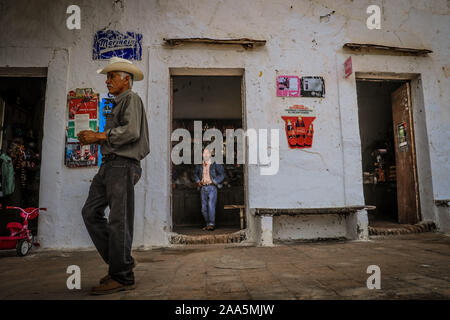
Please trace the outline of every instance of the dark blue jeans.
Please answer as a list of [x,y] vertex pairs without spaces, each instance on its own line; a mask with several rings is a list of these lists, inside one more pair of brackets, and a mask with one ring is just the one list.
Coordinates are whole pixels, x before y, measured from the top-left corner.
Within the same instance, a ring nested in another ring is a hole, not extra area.
[[[103,162],[97,174],[95,175],[91,184],[88,197],[82,210],[82,214],[86,227],[93,242],[104,261],[109,265],[109,269],[108,273],[111,278],[124,285],[133,285],[135,280],[133,271],[134,261],[131,252],[133,237],[134,207],[134,186],[140,178],[142,170],[138,161],[124,158],[118,158],[107,162]],[[104,211],[108,205],[110,209],[109,219],[106,219]]]
[[207,226],[215,226],[215,213],[217,198],[217,187],[214,185],[201,186],[201,195],[202,213],[205,220]]

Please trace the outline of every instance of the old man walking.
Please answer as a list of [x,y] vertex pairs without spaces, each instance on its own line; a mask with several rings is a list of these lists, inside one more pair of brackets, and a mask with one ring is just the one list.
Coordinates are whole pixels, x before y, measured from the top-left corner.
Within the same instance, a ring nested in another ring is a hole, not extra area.
[[[108,274],[101,279],[99,286],[92,288],[91,294],[107,294],[125,290],[134,289],[135,281],[133,270],[134,266],[134,260],[131,254],[133,235],[134,211],[134,186],[140,178],[142,171],[140,162],[149,152],[148,124],[144,107],[141,98],[131,90],[133,81],[143,80],[143,73],[128,60],[117,58],[112,58],[108,66],[97,72],[107,75],[106,83],[108,90],[114,97],[112,112],[106,114],[106,123],[104,132],[82,131],[77,135],[81,144],[101,144],[102,164],[91,184],[88,197],[82,210],[82,214],[86,227],[93,242],[104,261],[109,265]],[[110,209],[109,219],[105,218],[105,210],[108,205]]]

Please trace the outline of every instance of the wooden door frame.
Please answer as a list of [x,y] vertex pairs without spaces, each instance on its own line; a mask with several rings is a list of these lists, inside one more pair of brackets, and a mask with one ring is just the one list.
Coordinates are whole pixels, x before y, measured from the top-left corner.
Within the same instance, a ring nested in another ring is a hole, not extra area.
[[[412,139],[411,143],[412,147],[413,167],[413,173],[415,176],[416,184],[416,197],[418,212],[418,221],[422,221],[422,212],[420,192],[419,185],[420,187],[420,181],[418,171],[418,167],[416,149],[415,135],[414,114],[414,109],[418,106],[414,106],[412,100],[412,96],[411,89],[412,91],[411,81],[415,80],[420,78],[420,74],[414,73],[403,73],[381,72],[355,72],[355,81],[380,81],[385,82],[394,80],[399,81],[403,81],[404,83],[408,83],[408,99],[410,106],[410,117],[409,117],[411,132]],[[392,114],[392,105],[390,105],[391,111]],[[397,219],[398,222],[398,216]]]
[[3,147],[3,138],[4,124],[5,112],[6,104],[4,100],[0,97],[0,151]]
[[[173,217],[172,198],[173,194],[172,187],[172,169],[171,156],[172,146],[171,137],[173,130],[172,124],[173,122],[173,76],[202,76],[206,77],[221,76],[237,76],[241,77],[241,108],[242,128],[245,132],[247,129],[246,107],[245,92],[246,92],[245,85],[245,68],[201,68],[179,67],[171,67],[169,70],[169,143],[169,179],[170,183],[169,187],[170,215],[170,231],[173,232]],[[245,212],[246,226],[248,229],[248,169],[247,165],[248,161],[248,152],[246,151],[245,154],[246,155],[243,172],[244,178],[244,204],[246,205]],[[246,145],[245,138],[244,141],[244,149],[246,150]]]

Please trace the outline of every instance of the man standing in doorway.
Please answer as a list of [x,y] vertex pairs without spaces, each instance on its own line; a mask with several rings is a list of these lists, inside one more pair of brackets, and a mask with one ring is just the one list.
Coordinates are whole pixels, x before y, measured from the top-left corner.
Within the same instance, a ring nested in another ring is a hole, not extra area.
[[211,161],[211,153],[209,149],[205,148],[203,152],[203,164],[196,164],[194,173],[196,182],[200,188],[202,213],[205,220],[206,226],[202,229],[211,231],[215,229],[215,212],[217,200],[217,187],[220,188],[225,176],[223,165]]
[[[106,82],[109,93],[115,96],[111,113],[106,114],[105,132],[96,132],[88,130],[82,131],[77,135],[82,145],[93,144],[101,144],[102,162],[100,169],[93,179],[90,188],[88,197],[82,210],[82,214],[86,227],[93,242],[102,258],[109,266],[108,274],[100,280],[100,285],[92,288],[91,294],[105,294],[134,289],[135,280],[133,270],[135,264],[131,252],[133,236],[134,212],[134,186],[140,178],[142,171],[140,162],[149,152],[149,140],[147,118],[142,100],[137,94],[131,91],[133,81],[143,80],[143,72],[129,61],[121,58],[112,58],[108,66],[97,72],[108,76]],[[106,219],[104,211],[108,205],[110,209],[109,220]]]

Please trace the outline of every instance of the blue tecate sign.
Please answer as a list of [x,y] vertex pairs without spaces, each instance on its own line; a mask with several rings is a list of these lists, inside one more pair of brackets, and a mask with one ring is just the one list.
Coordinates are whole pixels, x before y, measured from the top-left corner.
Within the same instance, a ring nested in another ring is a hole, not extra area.
[[131,32],[122,33],[118,31],[110,30],[101,30],[96,33],[94,37],[93,52],[93,60],[106,60],[112,57],[118,57],[130,60],[142,60],[142,34]]

